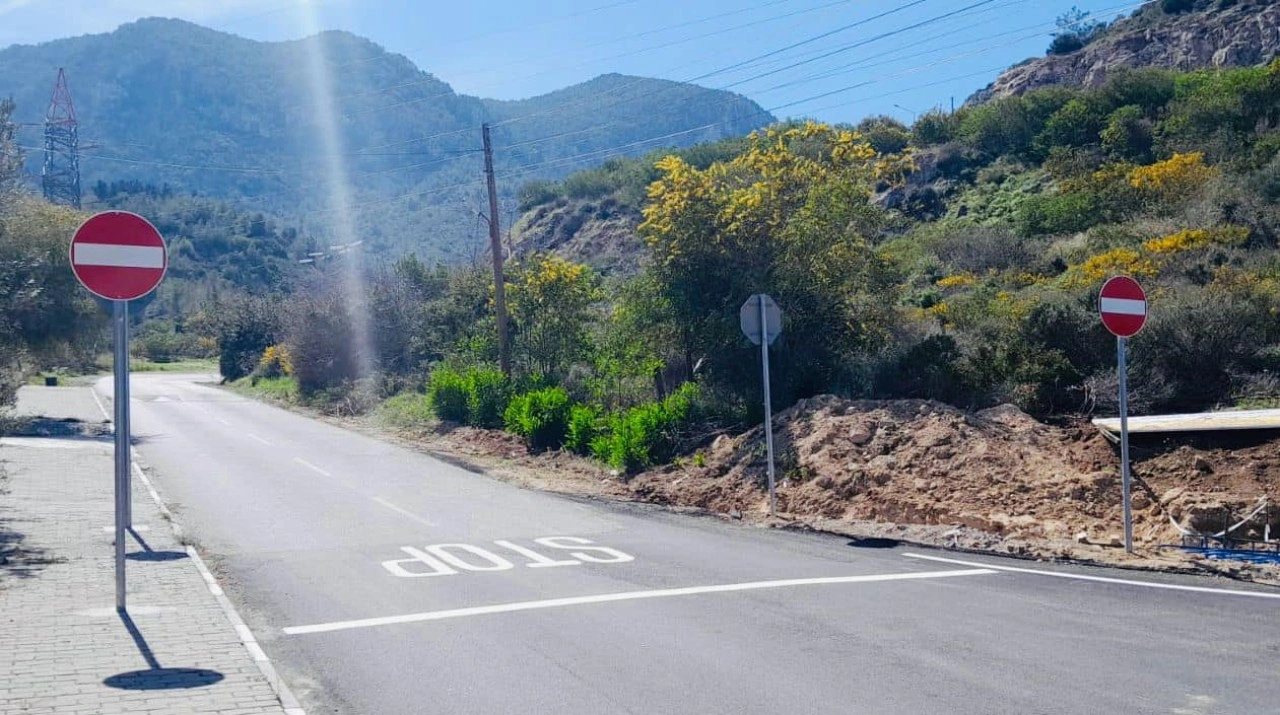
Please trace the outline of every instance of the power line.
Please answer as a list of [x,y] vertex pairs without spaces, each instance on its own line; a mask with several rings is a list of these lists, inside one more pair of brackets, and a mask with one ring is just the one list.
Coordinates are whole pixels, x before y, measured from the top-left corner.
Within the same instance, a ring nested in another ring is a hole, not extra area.
[[[594,13],[638,2],[640,0],[617,0],[610,3],[545,19],[537,23],[483,33],[451,44],[455,45],[484,38],[518,31],[525,32],[533,28],[543,26],[557,21]],[[334,66],[333,69],[343,69],[347,67],[374,61],[381,61],[391,56],[388,52],[354,60]],[[405,52],[412,52],[431,46],[429,45],[408,48]],[[395,54],[404,55],[403,51]]]
[[796,62],[784,67],[763,72],[748,78],[730,83],[725,88],[737,86],[753,80],[769,76],[858,48],[932,24],[938,21],[951,18],[978,7],[990,4],[996,0],[982,0],[955,11],[945,13],[911,25],[891,31],[885,32],[870,38],[834,49],[812,58]]
[[[682,39],[612,55],[546,69],[515,79],[528,79],[552,72],[586,66],[609,60],[631,56],[690,42],[824,9],[837,5],[846,4],[856,0],[834,0],[815,7],[802,9]],[[716,15],[616,39],[612,42],[621,41],[674,28],[707,21],[751,10],[760,9],[793,0],[775,0],[760,6]],[[355,116],[420,103],[447,96],[459,96],[451,90],[423,97],[408,99],[395,103],[381,106],[375,109],[362,110],[347,116]],[[438,81],[434,77],[430,79],[417,80],[392,87],[386,91]],[[527,58],[520,61],[507,63],[484,71],[489,72],[505,67],[528,62]],[[364,94],[379,93],[384,90],[375,90]],[[468,74],[477,74],[482,72],[478,70]],[[589,47],[609,43],[598,43]]]

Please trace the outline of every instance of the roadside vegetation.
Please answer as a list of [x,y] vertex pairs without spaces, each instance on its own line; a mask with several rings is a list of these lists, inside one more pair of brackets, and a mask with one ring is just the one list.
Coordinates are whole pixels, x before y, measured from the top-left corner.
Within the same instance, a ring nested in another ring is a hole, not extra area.
[[0,408],[13,403],[17,388],[42,368],[57,366],[78,370],[90,369],[98,351],[106,316],[80,288],[70,269],[67,246],[72,233],[83,218],[78,212],[58,207],[28,197],[20,188],[22,155],[14,143],[14,125],[9,122],[14,108],[11,101],[0,100]]
[[761,419],[758,352],[737,330],[738,307],[751,293],[769,292],[785,310],[784,332],[772,352],[773,396],[777,409],[821,392],[856,398],[927,398],[973,409],[1009,402],[1040,418],[1114,410],[1114,343],[1096,320],[1096,292],[1105,277],[1128,272],[1148,285],[1153,318],[1132,344],[1133,405],[1137,412],[1199,409],[1280,400],[1280,263],[1275,259],[1280,203],[1280,62],[1265,67],[1179,72],[1152,69],[1116,72],[1098,89],[1050,88],[919,118],[913,127],[879,116],[850,127],[801,122],[777,125],[746,138],[632,160],[616,160],[557,182],[530,184],[521,193],[521,209],[530,214],[575,201],[639,214],[643,257],[637,274],[607,276],[552,254],[523,254],[507,265],[507,287],[513,366],[510,376],[499,372],[491,274],[484,264],[429,265],[412,256],[369,270],[359,295],[333,271],[209,292],[198,306],[161,311],[136,334],[134,353],[155,363],[215,356],[223,377],[260,393],[346,415],[376,411],[388,423],[417,429],[436,421],[509,430],[535,451],[563,449],[589,456],[624,473],[647,469]]
[[[576,200],[642,213],[643,271],[609,278],[550,254],[525,255],[507,267],[514,370],[509,377],[498,371],[491,281],[485,266],[430,267],[410,257],[373,274],[364,297],[350,296],[338,280],[318,281],[286,299],[234,296],[206,309],[227,378],[269,386],[284,378],[296,386],[298,400],[339,412],[378,411],[390,424],[423,426],[430,419],[510,431],[535,450],[568,449],[628,473],[659,465],[723,432],[759,422],[758,352],[738,333],[737,308],[752,292],[770,292],[786,312],[785,330],[773,352],[773,396],[778,408],[818,393],[874,398],[929,398],[972,409],[1010,402],[1041,418],[1114,409],[1113,343],[1095,316],[1096,293],[1104,278],[1123,271],[1145,281],[1153,298],[1152,321],[1132,343],[1134,402],[1137,411],[1207,408],[1280,399],[1280,265],[1273,259],[1280,213],[1280,67],[1182,72],[1158,70],[1121,71],[1099,89],[1045,89],[948,113],[926,113],[911,127],[880,117],[847,128],[800,122],[773,127],[742,140],[606,164],[559,182],[528,185],[521,206],[530,213]],[[362,299],[368,325],[354,323]]]

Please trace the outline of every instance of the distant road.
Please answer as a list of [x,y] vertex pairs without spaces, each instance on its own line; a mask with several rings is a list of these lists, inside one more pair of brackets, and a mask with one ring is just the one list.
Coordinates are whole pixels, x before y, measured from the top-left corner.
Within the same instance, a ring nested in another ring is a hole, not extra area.
[[[209,558],[228,592],[309,713],[380,715],[432,713],[586,715],[617,713],[1031,714],[1038,713],[1205,715],[1280,713],[1280,592],[1207,579],[1064,567],[899,548],[854,548],[841,538],[772,531],[638,507],[576,500],[520,489],[395,446],[201,384],[198,376],[153,373],[133,376],[134,435],[160,491]],[[925,560],[912,553],[964,562]],[[96,386],[109,397],[110,379]]]

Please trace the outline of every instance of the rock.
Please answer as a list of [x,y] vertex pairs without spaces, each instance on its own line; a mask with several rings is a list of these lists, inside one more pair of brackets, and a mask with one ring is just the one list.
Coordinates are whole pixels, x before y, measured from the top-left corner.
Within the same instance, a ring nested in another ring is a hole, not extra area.
[[874,458],[867,465],[868,469],[891,471],[896,469],[898,465],[898,461],[895,457],[887,455],[882,455]]
[[1113,535],[1108,538],[1107,545],[1113,547],[1122,547],[1124,542],[1121,536]]
[[1168,490],[1160,496],[1160,503],[1166,505],[1181,497],[1186,491],[1184,487],[1175,487]]
[[1002,73],[993,84],[970,97],[967,103],[974,104],[1054,85],[1098,87],[1117,69],[1152,66],[1186,70],[1205,67],[1251,66],[1263,63],[1280,53],[1280,5],[1267,0],[1240,0],[1230,7],[1220,7],[1220,3],[1199,3],[1203,9],[1192,12],[1170,15],[1162,13],[1157,4],[1140,12],[1140,17],[1118,21],[1099,38],[1081,50],[1063,55],[1053,55],[1025,62]]
[[855,445],[861,446],[869,442],[872,438],[872,433],[864,427],[856,427],[849,433],[849,441]]
[[742,519],[743,515],[742,511],[736,508],[732,508],[728,513],[729,517],[733,519]]
[[1202,455],[1198,455],[1194,460],[1193,464],[1195,469],[1203,473],[1212,473],[1213,469],[1212,465],[1207,458]]
[[1085,544],[1089,543],[1088,533],[1084,531],[1077,532],[1073,538],[1076,543]]

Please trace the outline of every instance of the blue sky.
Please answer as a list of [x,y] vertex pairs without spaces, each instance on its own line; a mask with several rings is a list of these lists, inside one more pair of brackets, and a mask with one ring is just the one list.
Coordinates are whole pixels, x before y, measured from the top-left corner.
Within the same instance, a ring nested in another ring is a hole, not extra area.
[[295,39],[309,26],[351,31],[405,56],[463,93],[506,99],[532,96],[610,72],[660,77],[728,89],[745,94],[779,116],[808,116],[830,121],[854,121],[872,114],[890,114],[909,122],[916,112],[963,101],[971,92],[989,83],[1003,67],[1044,52],[1054,28],[1054,19],[1075,5],[1105,20],[1134,10],[1139,0],[821,0],[494,0],[484,3],[425,0],[71,0],[72,13],[66,0],[0,0],[0,46],[34,43],[71,35],[108,31],[122,23],[148,16],[177,17],[258,40]]

